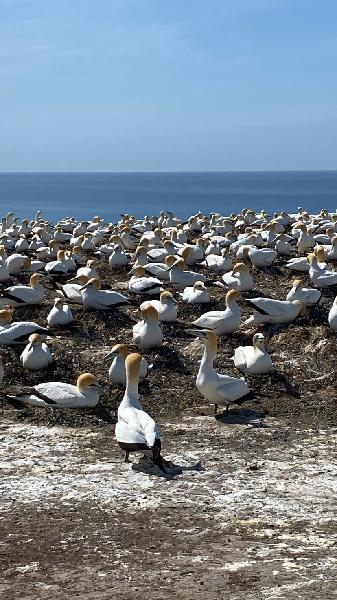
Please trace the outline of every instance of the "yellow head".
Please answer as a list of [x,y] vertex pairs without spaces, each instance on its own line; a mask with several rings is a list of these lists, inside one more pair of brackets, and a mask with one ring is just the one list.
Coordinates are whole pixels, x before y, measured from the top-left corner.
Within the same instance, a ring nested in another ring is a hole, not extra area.
[[151,304],[147,303],[145,303],[145,304],[141,310],[141,312],[144,320],[148,318],[151,319],[158,320],[158,312]]
[[140,367],[142,358],[140,354],[136,353],[130,353],[126,358],[125,362],[125,366],[128,380],[129,379],[137,379],[139,375]]
[[2,325],[6,325],[11,323],[12,321],[12,311],[8,308],[4,308],[0,310],[0,324]]
[[229,290],[226,295],[226,304],[230,303],[228,302],[237,301],[238,297],[240,296],[238,291],[234,290]]
[[36,346],[41,346],[42,344],[42,338],[39,334],[35,333],[29,336],[29,338],[28,338],[30,343]]
[[77,387],[79,391],[87,391],[90,389],[99,389],[99,384],[97,379],[93,374],[89,373],[83,373],[78,377],[77,382]]

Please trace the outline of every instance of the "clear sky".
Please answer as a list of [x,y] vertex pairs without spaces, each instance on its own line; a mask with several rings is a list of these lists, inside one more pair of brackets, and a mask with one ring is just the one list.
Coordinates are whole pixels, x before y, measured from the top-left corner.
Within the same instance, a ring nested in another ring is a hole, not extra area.
[[337,0],[0,0],[0,171],[135,171],[337,169]]

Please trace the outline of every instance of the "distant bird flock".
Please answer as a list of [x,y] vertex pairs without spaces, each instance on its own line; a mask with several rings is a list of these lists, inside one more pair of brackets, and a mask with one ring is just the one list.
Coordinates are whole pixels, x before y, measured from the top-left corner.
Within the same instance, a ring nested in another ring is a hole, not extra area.
[[[227,216],[215,212],[205,215],[199,212],[183,221],[169,211],[162,211],[158,217],[145,216],[142,220],[124,213],[116,225],[96,216],[91,220],[78,221],[70,216],[53,225],[38,211],[33,220],[17,218],[12,211],[2,218],[0,241],[0,345],[23,344],[20,362],[24,369],[35,371],[45,369],[55,360],[48,346],[49,337],[73,322],[72,306],[78,304],[94,311],[122,311],[129,306],[138,307],[140,318],[132,327],[133,341],[139,352],[132,352],[123,338],[106,354],[107,380],[113,385],[125,385],[125,393],[119,407],[115,435],[127,462],[131,452],[142,451],[144,455],[134,469],[152,474],[167,475],[172,467],[162,456],[159,429],[139,401],[138,382],[150,375],[153,368],[142,354],[166,343],[161,323],[171,323],[179,319],[179,305],[186,303],[203,307],[203,314],[186,324],[188,335],[197,337],[203,342],[204,349],[196,380],[196,387],[205,400],[216,407],[223,406],[227,412],[231,405],[256,400],[241,374],[253,376],[270,372],[274,368],[266,347],[264,335],[257,329],[264,324],[288,324],[306,315],[307,307],[317,304],[327,288],[337,289],[337,274],[332,265],[337,259],[337,214],[322,209],[318,214],[308,214],[305,209],[299,208],[293,215],[283,211],[270,216],[265,210],[258,213],[249,209]],[[52,381],[25,388],[14,394],[6,386],[6,366],[0,362],[0,373],[3,399],[15,399],[34,406],[56,409],[95,407],[99,401],[101,383],[93,373],[82,373],[75,383]],[[255,271],[272,269],[280,258],[285,268],[296,275],[289,290],[279,289],[278,298],[265,297],[260,285],[259,295],[244,298],[241,293],[254,292]],[[237,347],[231,359],[239,377],[217,372],[214,366],[219,338],[252,327],[256,328],[251,345]],[[45,283],[53,282],[54,296],[46,322],[17,321],[15,315],[17,307],[41,304],[45,299]],[[112,273],[125,273],[125,289],[109,289],[101,278],[97,259],[106,261]],[[223,293],[223,310],[206,310],[211,301],[213,288]],[[329,326],[337,331],[337,297],[332,303],[328,318]],[[242,320],[240,302],[251,310],[250,318]],[[20,276],[25,283],[13,285],[12,277]],[[303,276],[312,283],[305,288]]]

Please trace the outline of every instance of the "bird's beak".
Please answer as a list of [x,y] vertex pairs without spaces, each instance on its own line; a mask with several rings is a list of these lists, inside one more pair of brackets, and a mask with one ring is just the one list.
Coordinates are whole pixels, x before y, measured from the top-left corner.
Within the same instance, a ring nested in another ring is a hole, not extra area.
[[103,360],[106,360],[110,358],[115,357],[118,355],[116,354],[118,353],[112,351],[108,352],[105,356],[104,354]]
[[80,291],[83,290],[87,288],[89,284],[89,283],[88,281],[85,285],[80,288]]
[[204,337],[205,335],[205,331],[201,329],[188,329],[185,331],[189,333],[193,336],[196,337]]
[[96,383],[98,384],[93,384],[89,387],[91,387],[95,389],[99,392],[101,393],[105,390],[103,388],[100,384]]

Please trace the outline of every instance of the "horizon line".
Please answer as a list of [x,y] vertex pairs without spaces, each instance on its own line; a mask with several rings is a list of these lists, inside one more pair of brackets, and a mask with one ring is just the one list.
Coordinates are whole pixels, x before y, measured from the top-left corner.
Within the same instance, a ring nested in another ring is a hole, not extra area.
[[138,175],[145,174],[157,175],[164,174],[210,174],[257,173],[333,173],[337,172],[337,169],[266,169],[268,170],[260,169],[253,170],[249,169],[240,169],[236,170],[167,170],[149,171],[143,170],[109,171],[100,171],[96,170],[92,171],[21,171],[14,170],[6,171],[0,171],[0,175],[47,175],[60,174],[65,175],[69,174],[80,175],[85,174],[96,175],[105,175],[138,174]]

